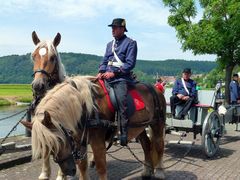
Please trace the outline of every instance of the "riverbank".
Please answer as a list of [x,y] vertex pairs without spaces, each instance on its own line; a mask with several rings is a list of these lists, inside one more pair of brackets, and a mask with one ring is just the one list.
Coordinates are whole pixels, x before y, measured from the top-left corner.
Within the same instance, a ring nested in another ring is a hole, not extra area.
[[19,102],[24,104],[25,103],[30,103],[32,100],[32,92],[31,85],[29,84],[0,84],[0,106],[16,105],[20,103]]

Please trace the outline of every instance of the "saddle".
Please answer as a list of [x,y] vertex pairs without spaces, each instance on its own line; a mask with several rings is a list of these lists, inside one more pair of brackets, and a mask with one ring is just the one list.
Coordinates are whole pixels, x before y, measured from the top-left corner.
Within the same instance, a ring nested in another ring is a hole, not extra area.
[[[145,108],[145,104],[142,98],[134,87],[128,89],[127,102],[127,113],[128,117],[132,116],[133,115],[135,111],[139,111]],[[117,104],[117,100],[116,98],[117,94],[115,94],[114,89],[108,84],[103,81],[104,80],[99,79],[99,82],[105,94],[107,99],[107,103],[110,110],[110,111],[114,113],[114,112],[118,110]]]

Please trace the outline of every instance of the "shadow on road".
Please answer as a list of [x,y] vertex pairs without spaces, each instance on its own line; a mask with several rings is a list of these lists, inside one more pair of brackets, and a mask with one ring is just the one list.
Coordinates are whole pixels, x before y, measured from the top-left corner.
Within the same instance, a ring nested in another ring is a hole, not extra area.
[[222,139],[221,137],[221,141],[220,145],[225,145],[226,144],[235,142],[240,141],[240,136],[227,136],[225,135]]
[[[165,149],[165,154],[166,156],[171,158],[172,159],[177,159],[182,158],[187,159],[188,157],[196,159],[200,159],[207,161],[210,160],[215,160],[223,157],[227,157],[232,155],[235,151],[235,150],[224,148],[220,146],[220,148],[219,152],[217,152],[215,156],[211,158],[208,158],[205,154],[201,145],[192,145],[174,144],[169,144],[171,145],[167,145]],[[196,161],[198,160],[194,160]]]
[[[125,160],[128,162],[123,162],[115,160],[111,160],[107,162],[108,179],[122,179],[133,174],[138,173],[142,170],[142,165],[139,163],[135,161],[131,160]],[[98,176],[95,168],[90,168],[89,170],[90,174],[90,178],[91,180],[96,178],[96,180]],[[118,174],[117,178],[116,175],[116,174]]]

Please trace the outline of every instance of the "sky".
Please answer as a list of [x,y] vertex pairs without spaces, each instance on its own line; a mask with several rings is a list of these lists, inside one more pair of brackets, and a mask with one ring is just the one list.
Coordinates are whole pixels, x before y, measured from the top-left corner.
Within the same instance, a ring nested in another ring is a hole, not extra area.
[[161,0],[46,0],[0,0],[0,56],[16,54],[20,55],[32,52],[35,48],[31,38],[32,31],[36,31],[40,39],[53,39],[58,31],[62,37],[61,42],[58,47],[58,52],[69,52],[93,54],[103,56],[105,52],[106,44],[112,40],[111,28],[108,26],[115,17],[126,18],[128,32],[125,34],[138,42],[138,59],[147,60],[185,59],[186,60],[204,60],[213,61],[217,58],[212,55],[208,55],[194,56],[191,51],[183,52],[181,46],[176,37],[176,33],[174,29],[168,25],[167,20],[169,13],[168,8],[164,7]]

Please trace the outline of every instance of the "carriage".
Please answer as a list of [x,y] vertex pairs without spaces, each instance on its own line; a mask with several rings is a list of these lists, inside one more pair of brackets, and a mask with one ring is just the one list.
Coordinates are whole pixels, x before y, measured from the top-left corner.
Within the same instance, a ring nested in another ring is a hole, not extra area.
[[[215,90],[203,91],[198,91],[198,95],[199,103],[194,105],[193,106],[183,120],[175,119],[171,117],[171,115],[168,116],[166,122],[166,133],[180,136],[180,139],[177,141],[170,141],[170,143],[175,143],[182,144],[186,143],[191,144],[196,141],[184,141],[184,137],[186,137],[188,132],[193,132],[193,139],[196,140],[197,135],[200,134],[201,136],[201,142],[204,152],[207,157],[212,157],[216,154],[219,149],[220,140],[223,136],[225,132],[225,123],[236,123],[236,130],[238,130],[238,124],[240,120],[240,105],[232,105],[224,106],[224,97],[222,91],[223,86],[220,81],[216,86]],[[178,105],[176,108],[176,114],[181,110],[182,106]],[[166,93],[166,99],[169,99],[170,91]],[[170,113],[170,108],[168,105],[167,112]]]

